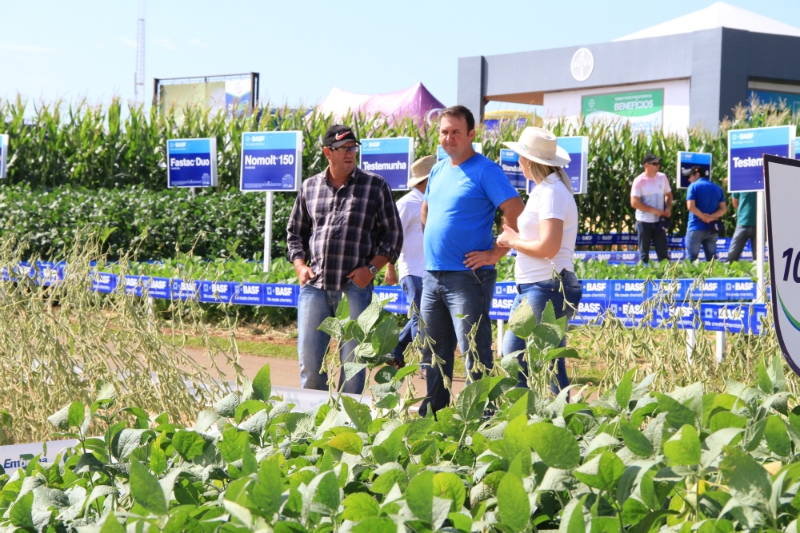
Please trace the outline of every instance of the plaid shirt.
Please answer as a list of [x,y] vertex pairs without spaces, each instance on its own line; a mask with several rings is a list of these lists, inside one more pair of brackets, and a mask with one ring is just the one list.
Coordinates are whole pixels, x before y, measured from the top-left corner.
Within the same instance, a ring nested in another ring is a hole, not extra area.
[[390,188],[384,179],[375,174],[364,171],[356,167],[350,179],[337,190],[331,186],[326,178],[328,169],[310,178],[303,183],[291,213],[287,231],[288,256],[290,261],[303,258],[317,276],[308,282],[315,287],[328,290],[342,290],[347,281],[346,275],[356,268],[367,265],[375,255],[385,256],[392,262],[397,260],[403,241],[402,226]]

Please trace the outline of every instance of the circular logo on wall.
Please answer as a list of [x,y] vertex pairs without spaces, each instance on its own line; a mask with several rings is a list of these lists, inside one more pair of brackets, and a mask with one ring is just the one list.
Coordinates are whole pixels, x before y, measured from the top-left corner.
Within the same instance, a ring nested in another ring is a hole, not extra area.
[[578,81],[584,81],[589,78],[593,71],[594,65],[594,59],[590,50],[586,48],[580,48],[575,53],[572,58],[570,67],[572,76]]

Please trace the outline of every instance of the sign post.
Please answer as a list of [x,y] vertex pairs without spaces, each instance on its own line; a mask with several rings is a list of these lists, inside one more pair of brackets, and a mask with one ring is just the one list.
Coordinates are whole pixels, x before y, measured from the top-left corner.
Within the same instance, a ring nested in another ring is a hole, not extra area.
[[240,192],[266,192],[265,209],[265,230],[263,271],[268,274],[271,260],[273,197],[274,191],[295,192],[299,190],[302,170],[302,131],[289,131],[287,132],[246,132],[242,134],[242,153],[240,183]]
[[388,138],[362,139],[360,153],[360,169],[378,174],[385,179],[393,191],[404,191],[408,190],[407,184],[410,177],[410,168],[414,158],[414,146],[413,139],[408,137]]
[[171,139],[167,141],[168,179],[168,187],[188,188],[216,186],[218,182],[217,167],[216,138],[199,138],[197,139]]
[[800,374],[800,242],[795,225],[797,209],[796,193],[800,182],[800,161],[766,154],[763,157],[765,173],[766,197],[766,214],[769,231],[769,264],[771,284],[771,298],[775,327],[783,355],[789,365],[796,374]]
[[758,285],[756,299],[756,303],[764,303],[765,297],[764,260],[765,238],[764,193],[764,155],[773,155],[785,158],[793,158],[795,141],[795,126],[780,126],[778,127],[732,130],[728,131],[728,163],[729,173],[728,188],[729,192],[757,192],[756,248],[753,252],[757,265]]
[[689,179],[692,168],[697,167],[701,168],[701,177],[706,177],[711,178],[711,173],[712,155],[707,153],[701,153],[678,151],[677,169],[676,182],[677,188],[682,189],[686,189],[690,186]]
[[9,136],[6,134],[2,134],[0,137],[0,179],[4,179],[6,176],[7,161],[8,157],[8,152]]
[[[570,180],[574,194],[586,194],[588,187],[588,172],[589,138],[586,136],[578,136],[574,137],[557,137],[557,145],[565,150],[569,155],[571,162],[562,168],[567,174]],[[529,181],[527,184],[527,192],[530,194],[535,186],[535,182]]]

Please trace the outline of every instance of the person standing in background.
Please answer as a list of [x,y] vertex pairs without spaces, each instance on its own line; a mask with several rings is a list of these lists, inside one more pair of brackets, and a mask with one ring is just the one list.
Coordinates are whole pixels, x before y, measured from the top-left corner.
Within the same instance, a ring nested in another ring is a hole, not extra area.
[[397,269],[392,262],[387,264],[385,282],[389,285],[395,285],[399,281],[408,302],[411,307],[408,321],[399,336],[399,342],[393,353],[394,367],[399,368],[405,366],[404,353],[407,347],[416,337],[418,333],[419,312],[422,292],[422,277],[425,270],[425,263],[423,245],[423,231],[421,219],[421,208],[430,172],[436,162],[436,158],[431,155],[419,159],[411,165],[412,178],[408,182],[408,186],[411,190],[396,203],[403,230],[403,246],[397,262]]
[[647,154],[643,160],[644,172],[634,179],[631,192],[631,205],[635,210],[636,228],[640,261],[645,264],[649,263],[649,254],[651,239],[654,244],[658,260],[662,261],[668,259],[668,245],[666,228],[670,217],[673,197],[667,176],[659,171],[661,159],[653,154]]
[[719,219],[724,215],[727,209],[722,188],[709,180],[708,176],[702,176],[703,170],[696,166],[691,169],[689,177],[690,185],[687,190],[687,208],[689,212],[687,230],[685,241],[687,259],[691,262],[696,261],[702,244],[705,255],[706,261],[710,261],[716,257],[717,240],[721,229],[721,223]]
[[737,209],[737,224],[732,238],[727,260],[728,262],[739,261],[742,252],[748,240],[750,241],[754,262],[757,258],[756,253],[756,212],[757,192],[736,192],[732,194],[732,201],[734,209]]

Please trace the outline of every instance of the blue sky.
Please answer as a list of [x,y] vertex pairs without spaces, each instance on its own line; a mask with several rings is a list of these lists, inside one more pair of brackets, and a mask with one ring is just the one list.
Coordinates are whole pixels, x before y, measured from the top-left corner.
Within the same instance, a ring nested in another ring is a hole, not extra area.
[[[222,1],[150,0],[146,2],[146,98],[152,98],[152,77],[211,75],[255,71],[261,73],[261,98],[274,104],[307,105],[319,102],[334,86],[360,93],[394,92],[422,81],[446,106],[456,102],[457,58],[604,42],[712,5],[712,0],[636,0],[487,1],[459,0],[348,1],[330,2],[300,0]],[[13,98],[18,92],[30,101],[86,98],[91,104],[106,103],[115,95],[127,100],[133,97],[138,0],[0,0],[0,98]],[[727,1],[732,4],[800,28],[798,0]]]

